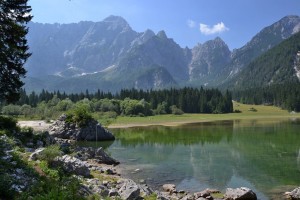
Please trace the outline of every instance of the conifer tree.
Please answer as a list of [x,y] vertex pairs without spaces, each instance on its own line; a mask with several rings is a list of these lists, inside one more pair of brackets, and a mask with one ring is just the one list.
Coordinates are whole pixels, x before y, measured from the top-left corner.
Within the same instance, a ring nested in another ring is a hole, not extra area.
[[13,102],[18,100],[19,96],[20,90],[23,85],[21,78],[25,76],[26,72],[23,65],[31,54],[28,51],[27,41],[25,37],[28,31],[25,25],[31,20],[32,16],[30,15],[31,7],[27,5],[27,0],[0,0],[0,102],[2,101]]

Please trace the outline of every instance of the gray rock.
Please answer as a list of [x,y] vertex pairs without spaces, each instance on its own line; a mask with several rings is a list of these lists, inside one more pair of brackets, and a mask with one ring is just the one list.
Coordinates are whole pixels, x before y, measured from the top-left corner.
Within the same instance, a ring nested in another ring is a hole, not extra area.
[[43,147],[44,143],[42,141],[38,140],[36,143],[36,146],[39,148]]
[[157,200],[169,200],[170,198],[168,195],[161,192],[157,192],[156,190],[157,196]]
[[119,161],[116,160],[112,158],[104,151],[102,147],[95,149],[91,147],[79,147],[75,150],[77,151],[77,155],[76,157],[82,160],[94,159],[99,163],[110,164],[108,165],[115,164],[119,164]]
[[111,197],[119,196],[119,194],[117,190],[115,189],[110,189],[109,192],[108,196]]
[[164,184],[163,186],[163,190],[167,192],[172,193],[176,192],[176,186],[173,184]]
[[210,193],[206,190],[200,192],[194,193],[195,199],[197,199],[201,197],[207,198],[206,197],[210,196]]
[[233,188],[227,188],[224,197],[225,200],[257,200],[257,197],[255,193],[250,189],[245,187],[240,187],[242,188],[231,189]]
[[289,196],[290,199],[295,200],[300,200],[300,187],[296,188],[292,191],[290,192],[285,193]]
[[148,185],[144,184],[140,185],[139,184],[140,192],[147,196],[152,194],[153,192],[153,191]]
[[64,120],[66,119],[65,115],[63,115],[49,127],[49,132],[52,136],[65,139],[70,139],[78,141],[95,141],[114,140],[115,138],[112,133],[102,127],[96,120],[92,119],[92,120],[88,122],[87,126],[83,127],[78,127],[76,124],[68,123]]
[[57,167],[60,166],[64,169],[63,170],[69,173],[73,173],[76,175],[80,175],[85,177],[89,177],[90,175],[90,171],[88,167],[87,166],[86,162],[80,160],[74,157],[72,157],[68,155],[63,155],[65,156],[55,158],[52,164]]
[[129,179],[127,180],[125,180],[122,186],[119,190],[118,192],[122,199],[129,200],[133,200],[138,198],[140,194],[140,189],[137,184],[133,181]]
[[41,155],[45,148],[41,148],[37,149],[30,155],[28,160],[30,161],[34,161],[38,160],[39,156]]

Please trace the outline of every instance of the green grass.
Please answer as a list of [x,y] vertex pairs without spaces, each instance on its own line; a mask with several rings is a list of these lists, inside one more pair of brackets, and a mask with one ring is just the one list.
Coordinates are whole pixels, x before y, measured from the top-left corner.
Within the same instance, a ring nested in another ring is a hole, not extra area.
[[[287,110],[283,110],[280,108],[274,106],[254,105],[248,105],[234,102],[234,110],[240,110],[242,113],[217,114],[194,114],[172,115],[161,115],[145,117],[136,117],[118,116],[109,126],[109,128],[126,127],[136,126],[159,125],[167,125],[169,126],[182,124],[187,123],[191,123],[211,121],[224,120],[232,120],[255,119],[270,119],[295,118],[300,118],[300,113],[294,114],[290,114]],[[250,111],[250,108],[254,108],[257,110],[256,112]]]

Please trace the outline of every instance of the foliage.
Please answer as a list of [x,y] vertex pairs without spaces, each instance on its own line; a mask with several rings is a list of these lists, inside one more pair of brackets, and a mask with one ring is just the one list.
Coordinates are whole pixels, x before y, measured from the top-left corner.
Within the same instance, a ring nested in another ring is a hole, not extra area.
[[1,75],[0,78],[0,101],[13,102],[19,100],[19,91],[23,84],[21,78],[25,76],[26,70],[22,67],[30,55],[27,51],[28,49],[26,37],[28,30],[25,25],[25,24],[31,20],[32,16],[27,14],[31,11],[31,7],[27,5],[27,0],[10,1],[4,0],[0,0],[0,66]]
[[170,107],[171,113],[175,115],[181,115],[185,113],[180,109],[176,107],[178,106],[174,105]]
[[13,118],[9,117],[0,116],[0,130],[9,130],[11,131],[16,130],[18,129],[17,124],[17,120]]
[[76,107],[72,110],[67,113],[67,115],[66,122],[71,123],[76,123],[79,127],[83,127],[87,126],[88,122],[92,119],[92,116],[88,110],[88,108],[83,104],[81,105]]
[[68,177],[60,175],[58,179],[49,178],[43,177],[41,177],[39,182],[29,191],[20,195],[19,199],[29,199],[29,198],[33,200],[54,200],[58,199],[65,200],[83,200],[84,198],[79,195],[78,192],[80,185],[80,183],[78,179],[72,177]]
[[[59,91],[51,93],[44,90],[39,95],[34,93],[27,95],[25,91],[21,91],[21,98],[17,105],[27,104],[33,107],[36,105],[37,107],[35,114],[43,117],[44,119],[59,115],[55,113],[69,110],[79,106],[85,107],[88,112],[106,112],[111,111],[117,113],[118,115],[139,116],[149,116],[153,114],[162,114],[171,113],[170,106],[175,105],[185,113],[229,113],[233,112],[231,92],[227,91],[223,94],[217,89],[190,88],[186,87],[181,89],[175,89],[175,88],[160,90],[153,90],[147,91],[132,89],[124,89],[114,95],[108,92],[106,93],[99,91],[93,94],[86,93],[74,94],[61,94]],[[34,99],[31,104],[30,104],[28,99]]]
[[2,173],[2,169],[0,169],[0,197],[6,199],[13,199],[14,192],[11,188],[13,182],[12,178],[3,172]]
[[[292,36],[266,52],[253,61],[248,65],[235,77],[225,85],[228,88],[234,88],[237,90],[243,90],[253,88],[258,88],[265,87],[293,82],[294,83],[300,83],[295,73],[295,69],[294,68],[297,62],[297,54],[300,49],[300,33],[297,33]],[[298,61],[298,68],[299,66],[299,59]]]
[[252,88],[243,90],[237,90],[233,91],[233,98],[238,101],[244,103],[249,104],[253,104],[257,105],[261,104],[266,105],[272,105],[276,106],[293,111],[299,112],[300,110],[300,83],[294,83],[290,82],[292,83],[279,84],[263,87]]
[[54,159],[56,157],[61,155],[60,146],[58,145],[49,145],[51,146],[47,146],[41,154],[39,158],[40,159],[45,161],[49,164],[51,165],[51,163]]

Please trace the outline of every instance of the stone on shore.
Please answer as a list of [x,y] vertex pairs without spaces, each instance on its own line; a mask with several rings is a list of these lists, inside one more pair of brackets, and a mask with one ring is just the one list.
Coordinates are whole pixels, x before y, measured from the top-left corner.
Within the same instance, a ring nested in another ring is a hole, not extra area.
[[118,192],[122,199],[129,200],[133,200],[139,197],[140,193],[140,189],[138,185],[133,181],[129,179],[127,180],[125,180],[123,184],[119,190]]
[[90,147],[79,147],[76,149],[77,155],[75,156],[81,160],[85,161],[89,159],[94,159],[96,162],[110,165],[114,165],[119,164],[119,161],[116,160],[111,157],[104,151],[102,147],[101,147],[97,149]]
[[245,187],[240,187],[242,188],[231,189],[233,188],[227,188],[224,197],[225,200],[257,200],[257,197],[255,193],[250,189]]
[[167,192],[172,193],[176,192],[176,186],[173,184],[164,184],[163,186],[163,190]]
[[86,163],[86,162],[80,160],[74,157],[72,157],[68,155],[65,155],[61,157],[56,157],[52,163],[54,166],[58,167],[62,167],[62,169],[68,173],[73,173],[76,175],[80,175],[85,177],[89,177],[90,175],[90,171]]
[[287,192],[285,193],[288,198],[294,200],[300,200],[300,187],[299,187],[297,188],[296,188],[290,192]]
[[111,132],[101,126],[97,121],[93,119],[88,122],[86,126],[82,127],[80,127],[74,123],[70,123],[66,122],[66,115],[63,115],[49,127],[49,133],[51,136],[66,139],[70,139],[78,141],[95,141],[114,140],[115,138]]

